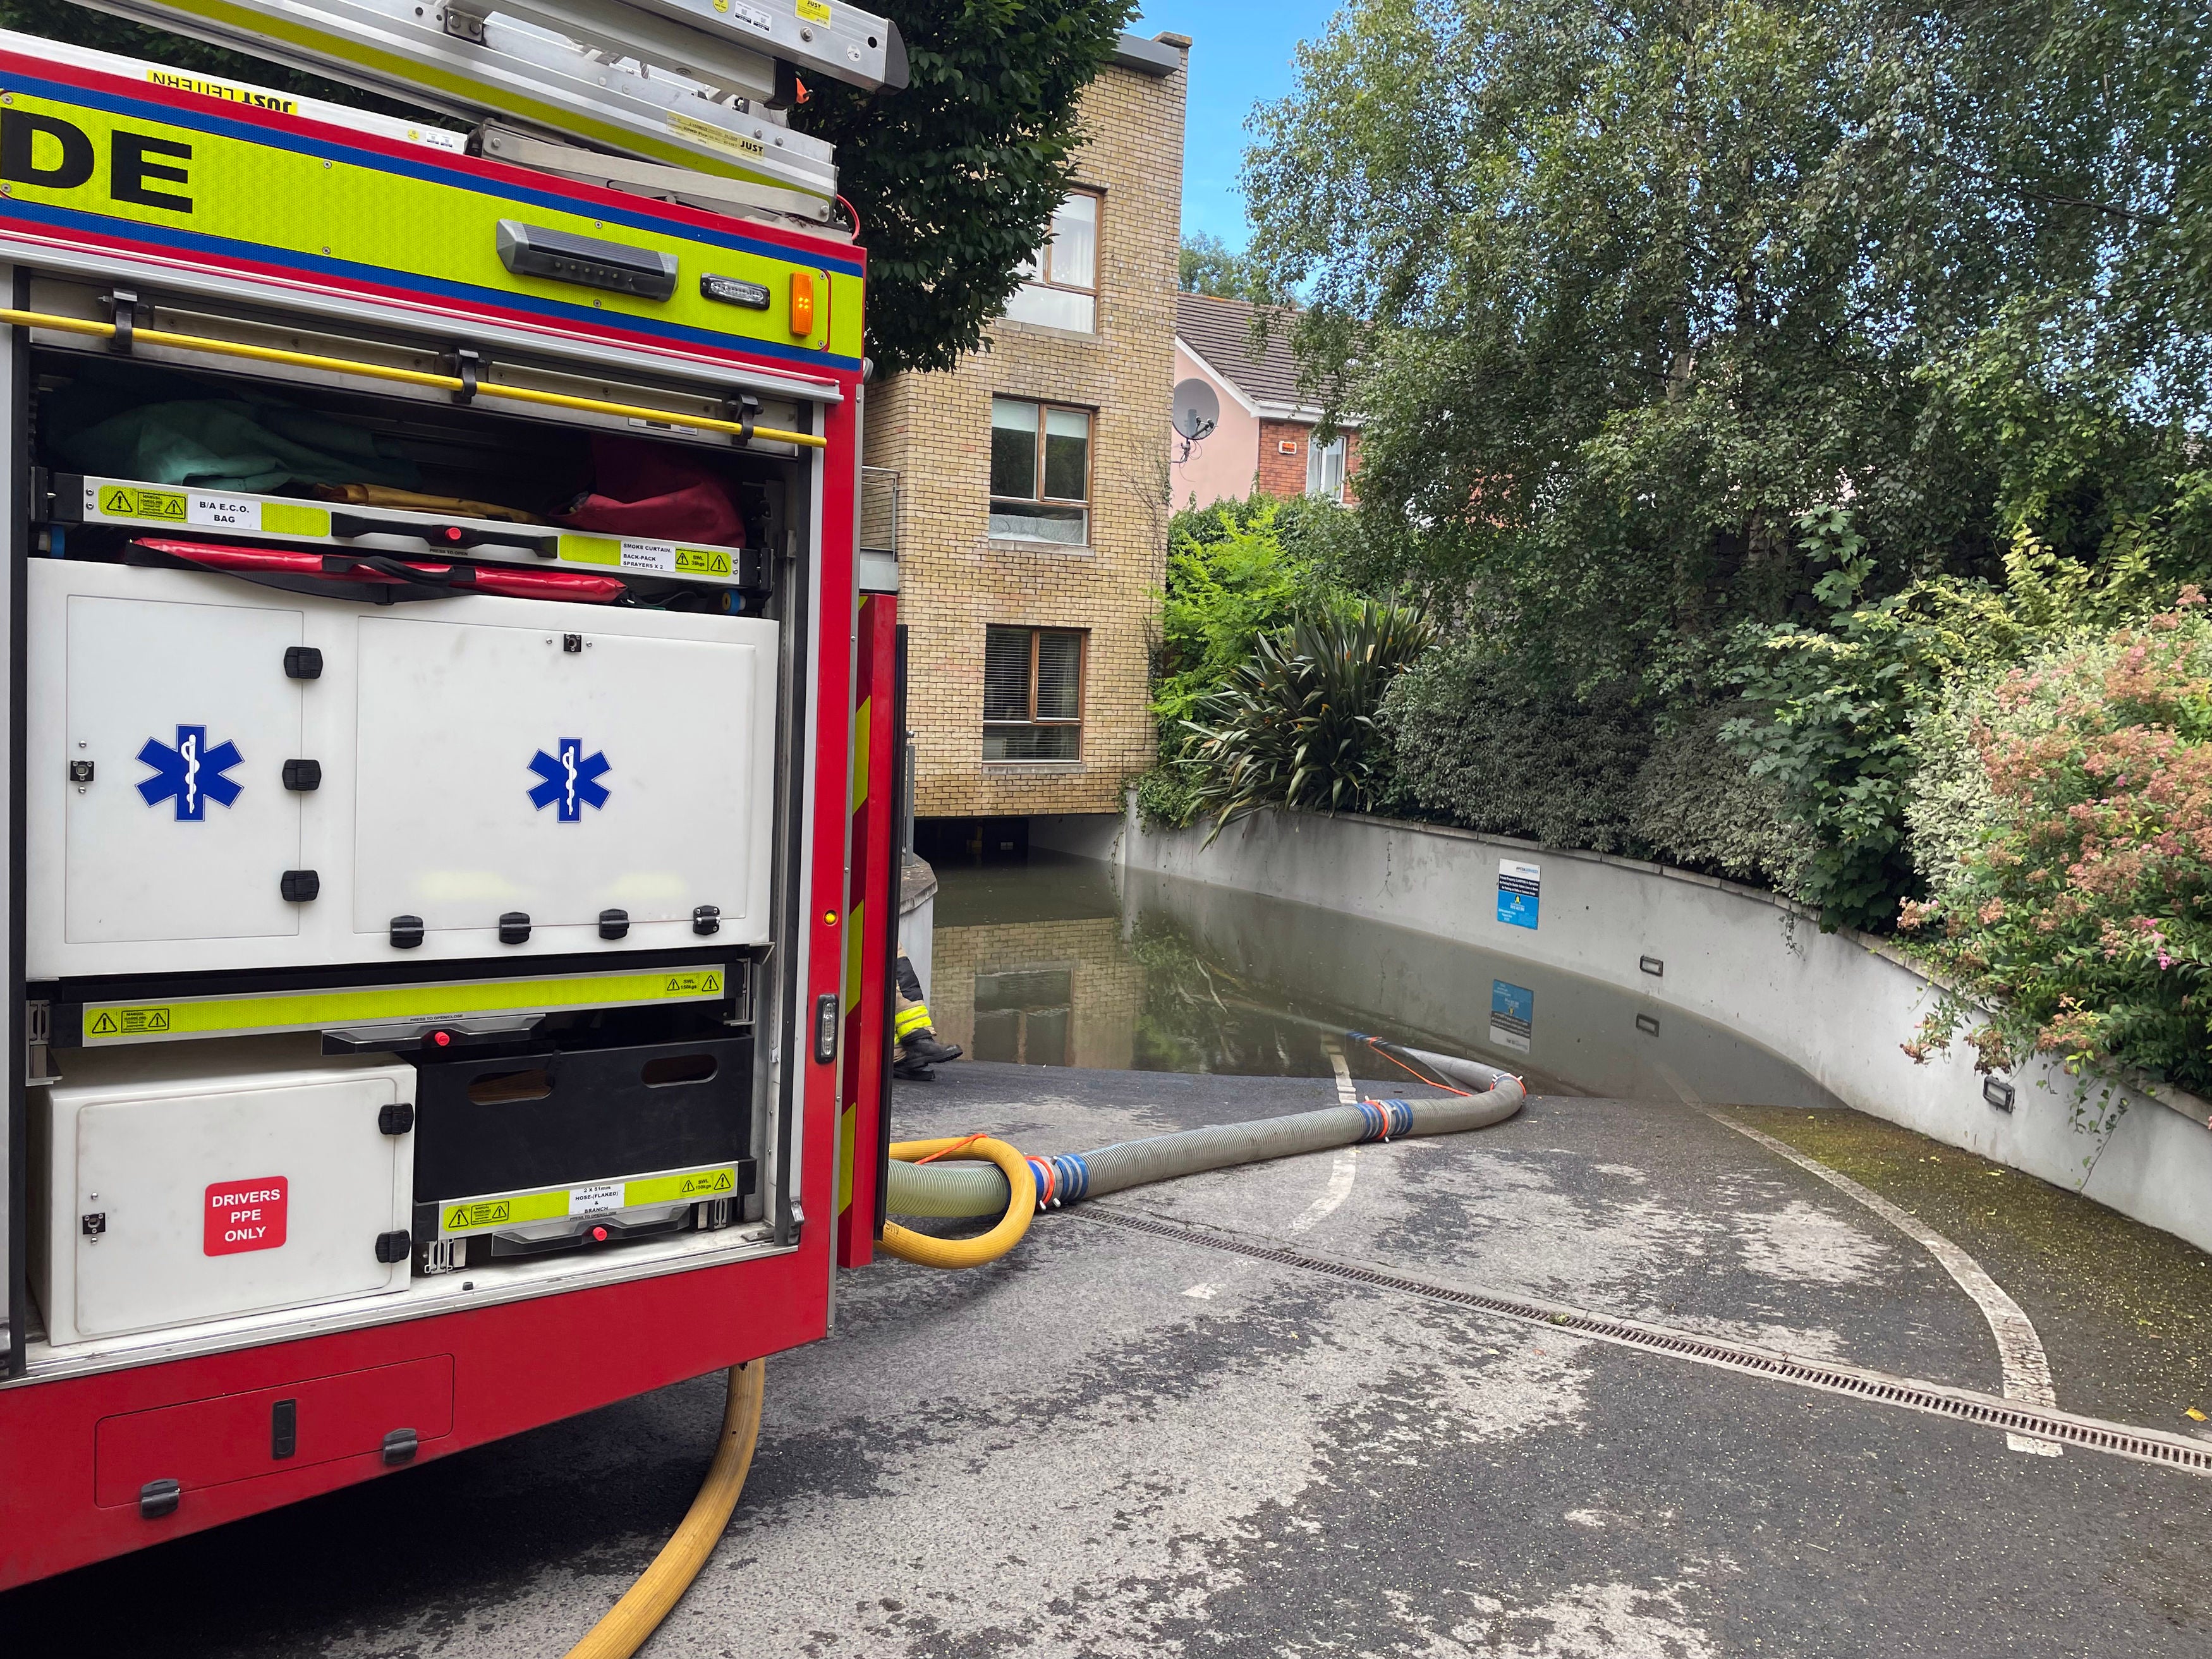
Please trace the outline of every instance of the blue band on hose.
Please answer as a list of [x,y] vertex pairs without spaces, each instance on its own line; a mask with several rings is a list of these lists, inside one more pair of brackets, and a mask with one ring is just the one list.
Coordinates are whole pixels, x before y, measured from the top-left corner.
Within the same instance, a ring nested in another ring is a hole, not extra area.
[[1378,1101],[1363,1100],[1356,1103],[1363,1118],[1364,1131],[1360,1139],[1362,1144],[1384,1140],[1409,1133],[1413,1123],[1413,1103],[1401,1099]]
[[1089,1178],[1088,1166],[1079,1154],[1066,1154],[1044,1157],[1031,1156],[1027,1159],[1036,1188],[1036,1200],[1040,1208],[1056,1207],[1079,1199],[1087,1192]]

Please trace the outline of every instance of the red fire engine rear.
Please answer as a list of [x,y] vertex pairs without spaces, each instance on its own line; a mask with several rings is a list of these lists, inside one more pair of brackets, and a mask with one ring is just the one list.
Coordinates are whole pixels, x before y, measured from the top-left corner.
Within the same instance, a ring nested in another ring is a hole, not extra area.
[[887,921],[894,599],[855,592],[863,258],[811,174],[771,165],[782,128],[768,106],[665,121],[691,153],[745,159],[693,189],[654,188],[678,172],[480,126],[475,138],[9,35],[0,38],[0,264],[9,536],[4,785],[11,838],[1,1398],[0,1588],[365,1479],[823,1335],[829,1319],[834,1233],[865,1260],[873,1218]]

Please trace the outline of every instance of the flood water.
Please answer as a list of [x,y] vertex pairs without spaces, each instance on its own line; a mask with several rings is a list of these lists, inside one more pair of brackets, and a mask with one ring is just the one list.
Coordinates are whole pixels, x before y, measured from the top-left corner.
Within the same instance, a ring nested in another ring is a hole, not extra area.
[[[1484,1060],[1524,1075],[1533,1091],[1672,1100],[1686,1092],[1711,1103],[1827,1107],[1839,1103],[1809,1077],[1723,1026],[1671,1010],[1630,992],[1492,951],[1322,908],[1036,850],[1025,863],[939,866],[929,1002],[939,1033],[982,1060],[1051,1066],[1325,1077],[1333,1070],[1324,1042],[1348,1028]],[[1353,1056],[1356,1076],[1389,1077],[1389,1061]]]

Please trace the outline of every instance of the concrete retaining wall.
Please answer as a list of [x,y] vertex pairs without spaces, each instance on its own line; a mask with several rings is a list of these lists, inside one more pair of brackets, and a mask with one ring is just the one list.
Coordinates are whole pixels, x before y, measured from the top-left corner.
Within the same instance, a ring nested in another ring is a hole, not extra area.
[[[2212,1107],[2187,1095],[2098,1084],[2086,1090],[2055,1066],[2038,1062],[2016,1073],[2011,1112],[1988,1104],[1965,1043],[1917,1066],[1900,1050],[1937,994],[1925,976],[1863,935],[1820,933],[1810,914],[1769,893],[1639,861],[1380,819],[1269,813],[1241,822],[1205,848],[1203,831],[1147,832],[1131,813],[1127,818],[1068,817],[1032,825],[1032,842],[1141,868],[1304,902],[1462,940],[1608,983],[1731,1027],[1798,1066],[1848,1104],[2088,1195],[2120,1212],[2212,1250]],[[1533,931],[1498,920],[1500,860],[1540,868],[1539,924]]]

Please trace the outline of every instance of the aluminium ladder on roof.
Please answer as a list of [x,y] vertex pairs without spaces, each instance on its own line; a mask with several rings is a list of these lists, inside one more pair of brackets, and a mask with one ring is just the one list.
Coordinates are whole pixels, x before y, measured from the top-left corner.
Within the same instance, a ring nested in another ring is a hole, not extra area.
[[832,145],[787,127],[784,115],[797,74],[824,76],[871,90],[901,88],[908,78],[904,47],[893,22],[832,0],[459,0],[417,6],[410,0],[96,0],[97,9],[475,120],[490,116],[605,151],[795,193],[811,204],[801,215],[826,220],[837,185]]

